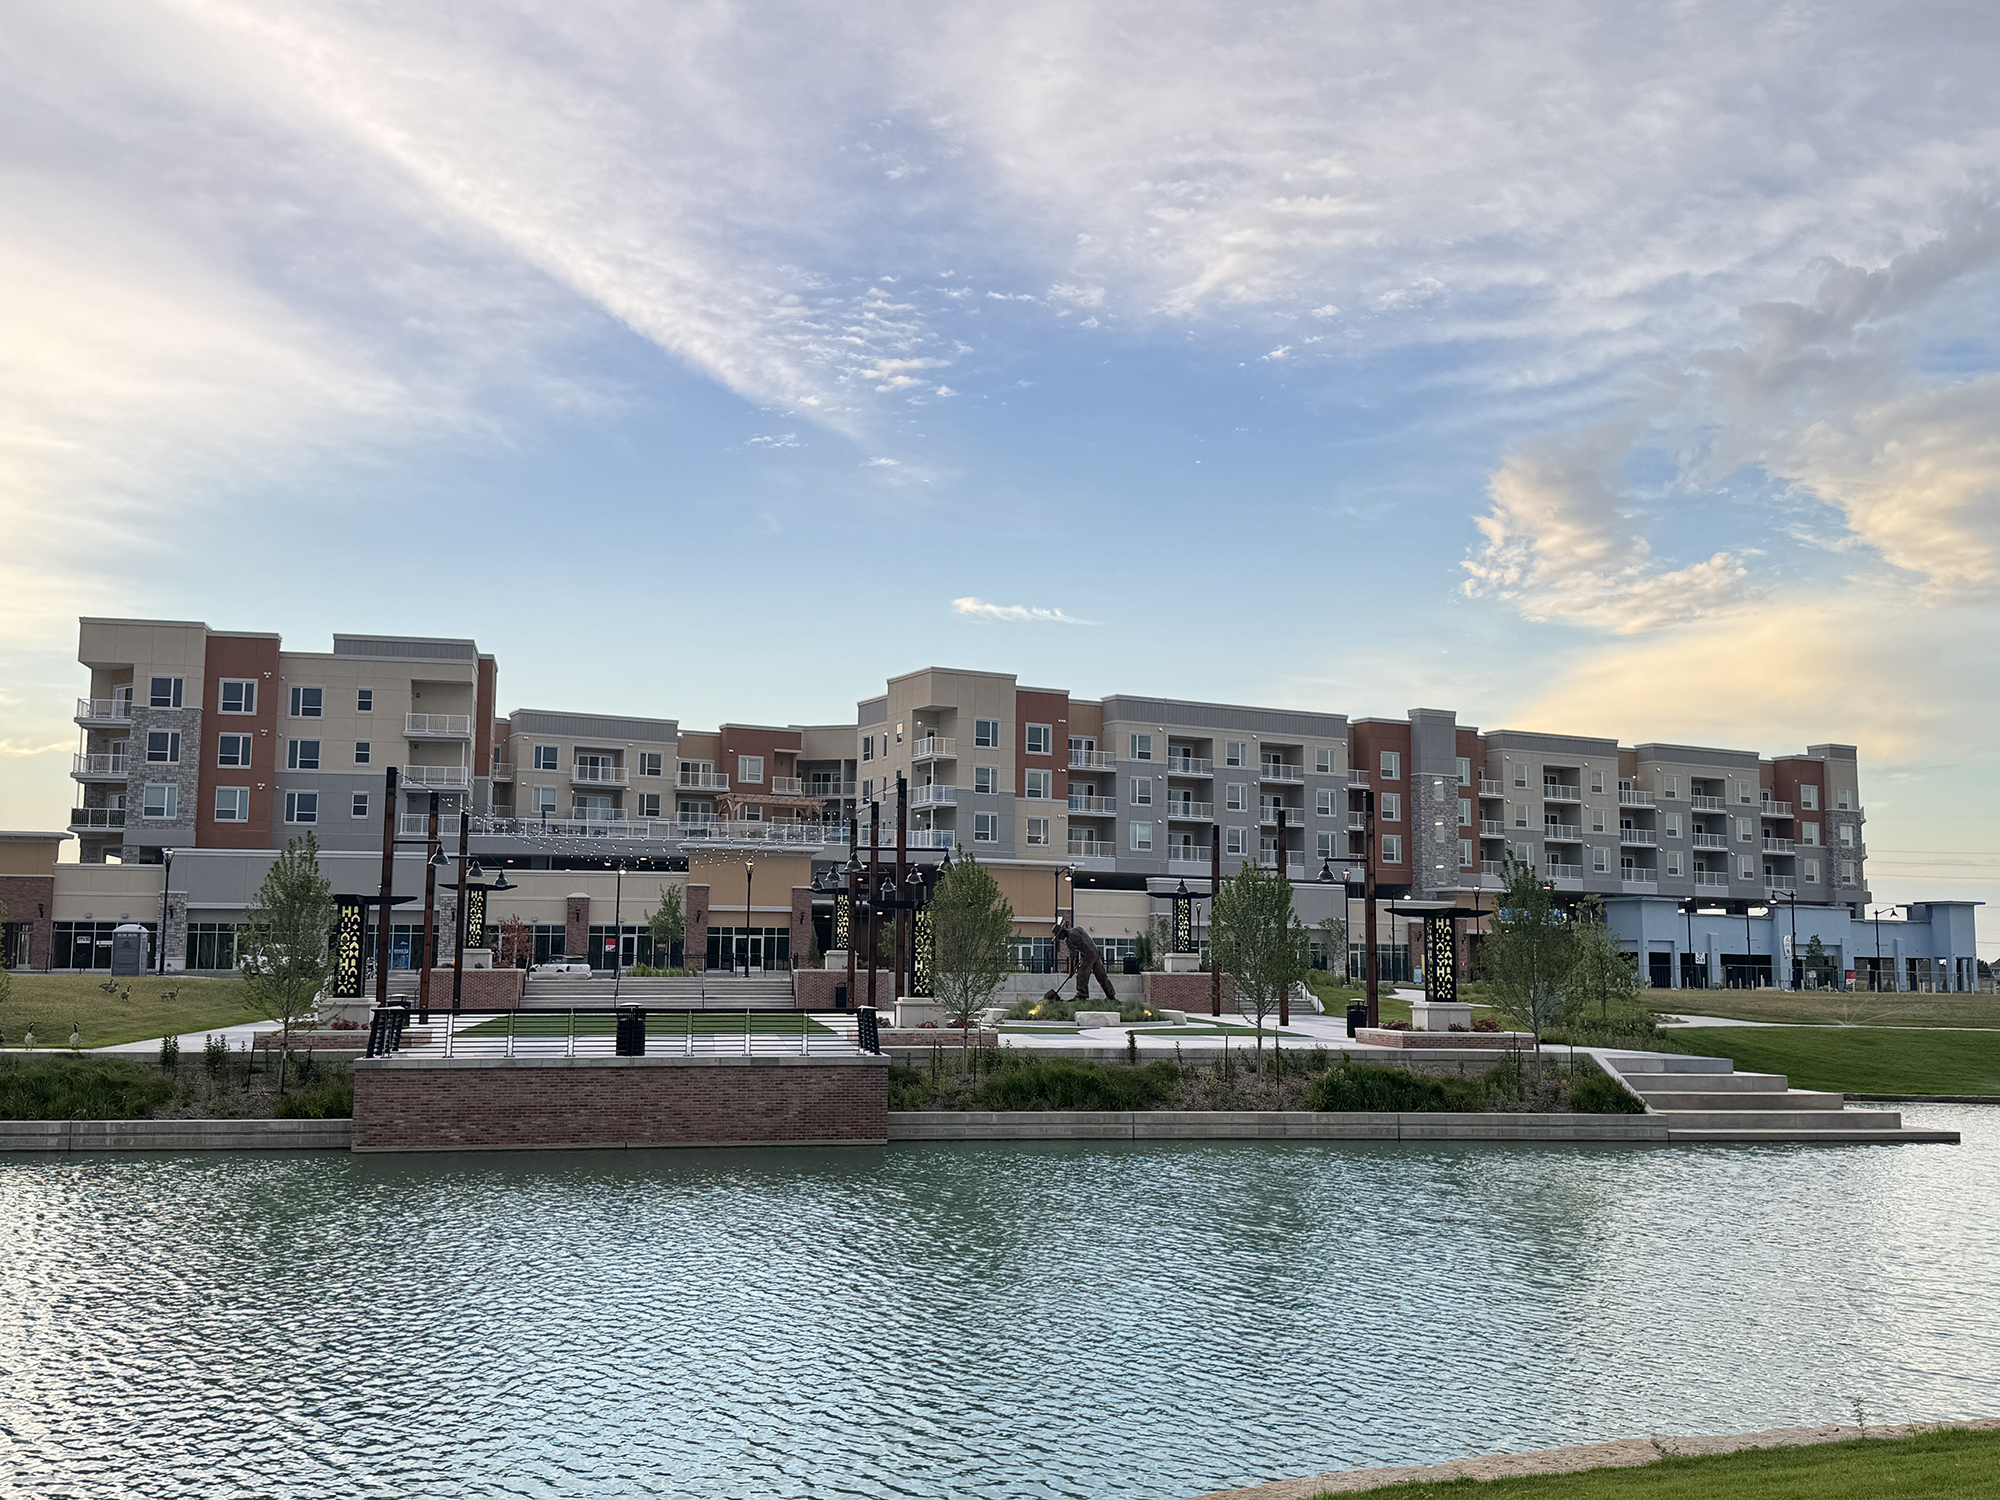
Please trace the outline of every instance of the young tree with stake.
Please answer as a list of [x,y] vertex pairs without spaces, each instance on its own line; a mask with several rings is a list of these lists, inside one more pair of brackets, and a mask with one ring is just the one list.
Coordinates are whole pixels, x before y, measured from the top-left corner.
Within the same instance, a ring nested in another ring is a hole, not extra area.
[[1542,1034],[1565,1014],[1573,1002],[1572,974],[1576,967],[1577,947],[1574,928],[1554,902],[1552,893],[1527,862],[1510,859],[1506,867],[1508,884],[1488,935],[1481,944],[1491,1001],[1505,1018],[1534,1033],[1538,1055]]
[[951,864],[938,882],[929,906],[933,938],[933,969],[935,994],[949,1017],[961,1027],[962,1049],[969,1047],[969,1037],[977,1012],[988,1005],[1011,969],[1009,946],[1014,914],[991,873],[968,855]]
[[673,950],[685,941],[686,919],[682,887],[662,885],[659,889],[659,905],[647,920],[654,943],[657,957],[659,948],[666,948],[666,962],[659,967],[671,967],[673,963]]
[[247,1000],[263,1017],[284,1023],[279,1089],[282,1096],[289,1057],[289,1035],[292,1021],[309,1010],[330,976],[329,938],[337,915],[331,886],[318,868],[316,839],[310,832],[290,841],[271,867],[248,909],[239,941]]
[[1258,1078],[1263,1079],[1262,1035],[1266,1017],[1277,1010],[1289,987],[1302,980],[1310,968],[1309,933],[1293,909],[1291,881],[1279,870],[1266,870],[1248,862],[1236,876],[1224,880],[1212,903],[1210,930],[1215,964],[1234,981],[1240,1009],[1247,1005],[1256,1018]]

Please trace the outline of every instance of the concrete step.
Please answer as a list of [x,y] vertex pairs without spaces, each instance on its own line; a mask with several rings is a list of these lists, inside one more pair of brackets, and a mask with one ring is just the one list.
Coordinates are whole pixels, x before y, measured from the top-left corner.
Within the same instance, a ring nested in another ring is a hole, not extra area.
[[1638,1092],[1654,1112],[1671,1115],[1691,1111],[1728,1111],[1839,1110],[1845,1107],[1842,1094],[1800,1090],[1777,1092],[1700,1092],[1680,1090],[1657,1092],[1642,1087]]
[[1848,1129],[1898,1130],[1901,1115],[1887,1112],[1817,1109],[1795,1109],[1787,1110],[1710,1110],[1669,1111],[1650,1116],[1665,1122],[1672,1131],[1772,1131],[1793,1133]]
[[1787,1075],[1756,1073],[1707,1073],[1703,1074],[1649,1074],[1629,1075],[1628,1080],[1634,1089],[1643,1094],[1713,1093],[1782,1094],[1789,1087]]
[[1924,1129],[1850,1128],[1815,1130],[1803,1135],[1795,1130],[1687,1129],[1676,1126],[1669,1131],[1669,1140],[1676,1143],[1779,1144],[1807,1140],[1811,1144],[1873,1144],[1960,1143],[1960,1135],[1957,1131]]
[[1629,1077],[1638,1075],[1731,1074],[1734,1066],[1729,1059],[1668,1054],[1614,1054],[1606,1054],[1604,1060],[1618,1072]]

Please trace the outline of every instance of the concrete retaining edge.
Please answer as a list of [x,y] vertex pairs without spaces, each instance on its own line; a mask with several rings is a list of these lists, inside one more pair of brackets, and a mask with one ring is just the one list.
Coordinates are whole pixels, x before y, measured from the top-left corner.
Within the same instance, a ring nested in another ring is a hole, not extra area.
[[1524,1141],[1670,1144],[1666,1123],[1637,1116],[1438,1113],[1324,1113],[1303,1111],[960,1112],[892,1111],[888,1117],[891,1142],[982,1140],[1231,1140]]
[[0,1121],[0,1152],[32,1152],[39,1153],[195,1151],[350,1150],[352,1142],[352,1121],[345,1119],[278,1119],[196,1120],[34,1121]]

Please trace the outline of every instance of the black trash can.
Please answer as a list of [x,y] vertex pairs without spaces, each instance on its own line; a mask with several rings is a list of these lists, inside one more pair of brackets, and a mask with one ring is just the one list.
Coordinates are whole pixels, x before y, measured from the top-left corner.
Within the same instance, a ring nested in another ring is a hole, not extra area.
[[1347,1034],[1350,1039],[1355,1037],[1358,1029],[1367,1025],[1367,1008],[1365,1004],[1350,1004],[1346,1010]]
[[1126,956],[1123,961],[1122,969],[1125,975],[1137,975],[1142,971],[1137,956]]
[[834,1008],[839,1011],[845,1011],[848,1007],[848,986],[844,983],[837,983],[834,992]]
[[615,1051],[618,1056],[644,1056],[646,1049],[646,1011],[636,1007],[620,1007],[616,1013],[616,1034]]

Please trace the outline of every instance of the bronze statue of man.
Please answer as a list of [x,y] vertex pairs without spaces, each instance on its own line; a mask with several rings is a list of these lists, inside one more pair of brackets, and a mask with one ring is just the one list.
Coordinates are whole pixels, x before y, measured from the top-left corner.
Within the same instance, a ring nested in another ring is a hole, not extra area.
[[[1075,1001],[1080,1004],[1087,1000],[1090,977],[1095,976],[1106,999],[1115,1003],[1117,998],[1102,957],[1090,936],[1079,927],[1075,927],[1059,919],[1052,930],[1059,949],[1066,949],[1070,958],[1071,969],[1076,977]],[[1059,985],[1045,992],[1044,1000],[1054,1000],[1059,997]]]

